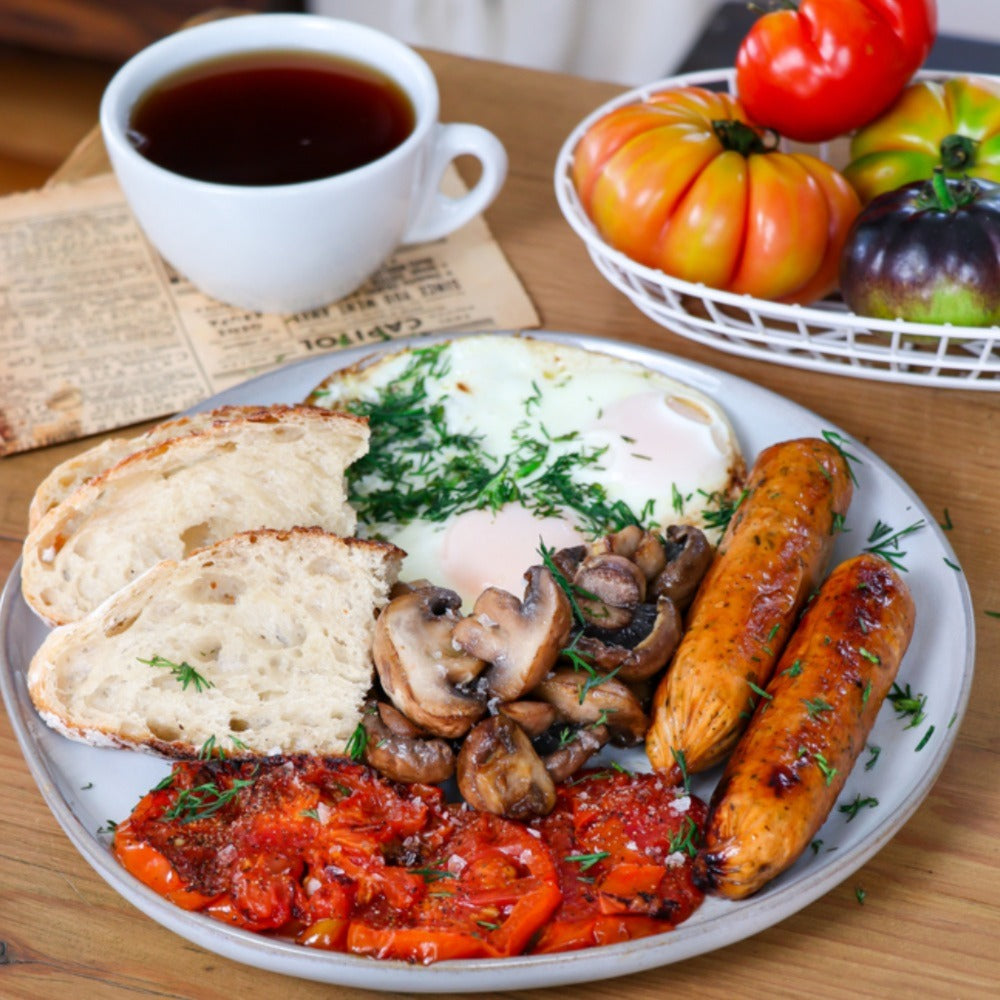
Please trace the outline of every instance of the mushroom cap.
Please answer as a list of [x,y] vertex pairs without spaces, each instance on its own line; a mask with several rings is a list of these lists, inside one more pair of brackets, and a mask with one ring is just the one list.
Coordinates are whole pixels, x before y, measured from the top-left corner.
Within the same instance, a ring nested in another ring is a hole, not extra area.
[[606,725],[616,741],[631,744],[642,742],[649,725],[649,721],[637,697],[628,686],[615,677],[605,677],[594,682],[588,674],[569,668],[561,668],[548,675],[534,690],[532,695],[554,706],[560,720],[577,723]]
[[655,595],[669,597],[682,612],[693,598],[714,556],[714,551],[703,532],[691,525],[671,525],[666,532],[668,550],[668,562],[652,581],[651,589]]
[[604,672],[615,671],[619,680],[630,681],[643,680],[653,675],[667,664],[679,643],[682,632],[682,619],[672,600],[664,596],[658,599],[656,605],[643,604],[638,606],[630,624],[616,631],[588,629],[579,636],[573,645],[576,652],[588,662]]
[[527,584],[523,601],[494,586],[484,591],[475,602],[472,614],[455,624],[453,641],[469,654],[491,664],[484,677],[490,695],[504,701],[514,701],[532,689],[552,668],[568,639],[572,622],[572,613],[568,598],[548,568],[538,565],[530,568],[525,575]]
[[430,738],[415,726],[403,715],[390,705],[370,702],[366,705],[361,724],[366,732],[365,761],[388,778],[405,783],[438,783],[452,776],[455,769],[455,754],[446,740]]
[[555,805],[556,795],[554,782],[525,732],[511,719],[502,714],[484,720],[475,726],[466,738],[458,757],[457,778],[460,791],[467,802],[475,808],[513,819],[524,819],[548,814]]
[[644,601],[646,590],[646,578],[642,570],[626,556],[611,552],[587,556],[579,566],[572,581],[577,592],[577,603],[586,621],[607,629],[617,629],[625,627],[631,620],[636,607]]
[[486,712],[486,694],[474,683],[486,666],[484,661],[456,647],[453,642],[453,630],[462,620],[458,612],[462,599],[453,591],[438,587],[428,586],[402,594],[390,601],[376,620],[373,644],[373,658],[384,691],[398,709],[416,724],[431,733],[451,738],[462,736]]

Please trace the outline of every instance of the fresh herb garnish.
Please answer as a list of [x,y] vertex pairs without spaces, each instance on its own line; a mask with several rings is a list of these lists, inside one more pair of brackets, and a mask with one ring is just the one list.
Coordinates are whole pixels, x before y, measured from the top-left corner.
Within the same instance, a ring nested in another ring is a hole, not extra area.
[[703,524],[707,529],[723,531],[728,527],[729,523],[736,512],[749,495],[749,489],[744,488],[735,500],[716,492],[708,493],[702,490],[697,491],[706,499],[708,504],[715,504],[714,508],[706,505],[702,513]]
[[793,677],[799,676],[802,672],[802,665],[800,659],[796,659],[790,666],[781,671],[781,674]]
[[179,664],[155,653],[150,659],[137,658],[139,662],[157,668],[163,668],[168,669],[181,685],[183,690],[187,689],[189,685],[193,685],[196,691],[200,692],[209,688],[214,687],[214,683],[200,675],[191,665],[184,661]]
[[357,762],[363,760],[367,746],[368,738],[367,732],[363,724],[359,723],[348,740],[345,749],[347,756],[352,760]]
[[230,787],[224,789],[214,782],[210,781],[189,789],[181,790],[171,808],[164,813],[164,820],[178,820],[183,824],[210,817],[234,801],[242,790],[253,785],[255,776],[245,779],[234,778]]
[[599,851],[589,854],[578,854],[565,856],[563,860],[568,863],[580,864],[580,871],[586,871],[604,859],[610,856],[610,852],[606,851]]
[[693,857],[697,854],[698,826],[690,816],[685,816],[679,830],[671,836],[668,846],[668,853],[683,852]]
[[859,886],[855,888],[855,898],[859,904],[863,904],[867,895],[867,891],[863,887]]
[[859,647],[858,652],[862,657],[872,663],[877,665],[881,663],[879,656],[869,651],[863,647]]
[[854,462],[860,463],[860,459],[846,450],[845,445],[848,441],[845,437],[837,432],[830,430],[823,430],[821,433],[823,438],[839,452],[844,459],[851,479],[855,486],[859,486],[852,464]]
[[905,728],[916,728],[924,719],[924,709],[926,701],[926,695],[922,694],[915,695],[911,692],[910,685],[906,684],[905,688],[901,688],[894,682],[892,688],[887,697],[893,706],[898,718],[910,717],[910,721]]
[[490,455],[482,436],[457,432],[449,428],[444,403],[433,399],[427,385],[449,374],[447,343],[414,350],[405,369],[373,399],[348,401],[347,410],[369,420],[370,451],[348,470],[349,496],[362,522],[375,530],[382,524],[405,524],[417,519],[440,523],[461,512],[480,509],[497,510],[507,502],[518,501],[539,518],[572,511],[584,532],[596,537],[652,517],[653,499],[638,514],[622,501],[612,501],[593,472],[599,472],[606,448],[581,446],[565,450],[576,434],[553,438],[530,413],[541,397],[537,385],[533,383],[534,394],[522,401],[526,418],[513,430],[510,451],[503,456]]
[[892,527],[878,519],[868,538],[868,545],[863,550],[881,556],[895,568],[905,572],[907,568],[901,561],[908,554],[900,549],[900,543],[902,539],[924,527],[926,522],[921,519],[898,531],[894,531]]
[[313,819],[319,821],[320,817],[317,808],[311,808],[309,809],[303,810],[300,812],[300,816]]
[[690,777],[687,766],[685,750],[671,747],[671,755],[680,772],[682,785],[686,793],[690,791]]
[[930,739],[934,732],[936,726],[931,725],[924,734],[914,749],[918,752],[924,748]]
[[454,879],[458,877],[455,873],[444,869],[438,866],[413,869],[409,869],[410,873],[421,876],[425,883],[431,884],[444,879]]
[[832,711],[834,706],[821,697],[813,699],[802,699],[803,704],[806,706],[808,714],[811,718],[816,718],[822,713],[828,711]]
[[838,769],[833,767],[828,763],[823,754],[819,753],[813,753],[813,759],[823,776],[827,786],[831,785],[837,773]]
[[878,806],[878,799],[873,797],[862,797],[859,793],[853,801],[847,804],[843,804],[838,807],[840,812],[845,813],[847,817],[846,823],[852,821],[858,814],[862,808],[873,808]]
[[873,769],[878,759],[881,752],[881,747],[877,745],[867,745],[866,748],[869,754],[869,758],[865,765],[865,770],[869,771]]

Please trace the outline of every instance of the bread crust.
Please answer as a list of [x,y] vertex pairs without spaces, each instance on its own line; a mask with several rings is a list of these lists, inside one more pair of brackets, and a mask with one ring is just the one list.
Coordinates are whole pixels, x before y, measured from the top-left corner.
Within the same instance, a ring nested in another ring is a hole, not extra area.
[[[127,748],[174,758],[196,757],[211,736],[229,756],[252,756],[278,752],[341,754],[358,721],[372,680],[371,641],[376,613],[386,602],[405,553],[387,542],[339,537],[314,527],[245,531],[195,551],[183,561],[163,560],[80,620],[52,631],[32,659],[27,676],[29,694],[45,724],[69,738],[100,747]],[[185,686],[168,672],[143,662],[157,656],[192,666],[210,687]],[[207,654],[205,636],[216,636],[219,648]],[[232,729],[235,719],[247,723],[244,729]],[[229,600],[224,591],[228,584],[235,589]]]
[[343,470],[367,451],[367,423],[361,418],[302,404],[216,410],[205,424],[191,431],[191,421],[174,422],[179,435],[167,436],[121,458],[114,465],[90,477],[42,515],[24,541],[21,588],[28,604],[49,624],[61,625],[78,619],[149,566],[165,558],[183,558],[195,548],[243,529],[266,527],[286,528],[314,524],[340,535],[352,535],[356,517],[347,502]]

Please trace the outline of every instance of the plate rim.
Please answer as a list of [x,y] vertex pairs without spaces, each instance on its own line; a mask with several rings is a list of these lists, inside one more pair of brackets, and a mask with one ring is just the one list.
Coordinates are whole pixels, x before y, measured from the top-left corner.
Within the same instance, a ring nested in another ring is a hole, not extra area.
[[[54,762],[45,757],[20,713],[23,708],[34,713],[24,681],[26,667],[18,669],[6,658],[10,622],[20,596],[20,559],[16,560],[0,598],[0,692],[26,764],[47,806],[79,853],[114,891],[162,926],[208,951],[263,970],[342,986],[427,993],[481,992],[578,984],[662,967],[745,940],[805,908],[848,878],[891,840],[930,794],[953,749],[967,709],[975,667],[975,624],[970,590],[964,573],[956,574],[965,627],[965,654],[955,705],[955,720],[934,748],[916,794],[909,794],[896,810],[878,819],[865,840],[837,857],[838,864],[779,888],[774,892],[724,907],[706,920],[681,924],[675,930],[649,938],[566,953],[505,958],[444,961],[425,966],[317,950],[229,927],[202,915],[178,909],[135,879],[116,862],[105,844],[89,831],[60,792],[53,772]],[[796,417],[818,422],[838,433],[845,433],[821,415],[751,380],[652,348],[588,334],[542,329],[448,332],[362,345],[301,359],[217,393],[185,411],[191,413],[221,405],[297,374],[326,366],[326,374],[372,356],[476,335],[526,336],[605,353],[644,364],[705,391],[734,382],[743,390],[793,409]],[[861,442],[843,434],[910,502],[934,534],[937,545],[957,564],[954,551],[937,522],[918,495],[893,468]],[[724,399],[718,400],[730,420],[734,419]]]

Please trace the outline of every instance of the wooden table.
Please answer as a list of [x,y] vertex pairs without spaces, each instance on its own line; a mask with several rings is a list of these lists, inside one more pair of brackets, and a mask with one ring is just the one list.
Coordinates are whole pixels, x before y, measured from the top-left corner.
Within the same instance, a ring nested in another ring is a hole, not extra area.
[[[1000,395],[893,386],[745,361],[698,346],[653,325],[600,277],[557,209],[551,174],[557,148],[578,120],[617,91],[608,85],[431,53],[429,58],[441,84],[444,120],[478,121],[499,135],[510,153],[510,177],[487,219],[538,308],[544,327],[610,336],[657,348],[743,376],[816,411],[870,447],[899,472],[941,519],[947,507],[954,529],[949,533],[975,598],[979,653],[972,699],[952,756],[932,793],[894,840],[853,878],[784,923],[721,951],[647,973],[572,989],[580,998],[742,997],[983,997],[1000,995],[1000,670],[1000,620],[986,613],[1000,611],[1000,534],[989,513],[1000,494]],[[79,856],[49,813],[29,775],[5,714],[0,717],[0,997],[14,998],[235,997],[348,998],[357,992],[292,980],[246,968],[194,947],[152,922],[112,892]],[[88,440],[0,460],[0,579],[7,575],[18,556],[30,494],[51,465],[93,442]],[[92,148],[69,169],[84,172],[101,165]],[[858,883],[868,891],[863,906],[854,897]],[[558,995],[537,989],[520,994],[528,998]]]

